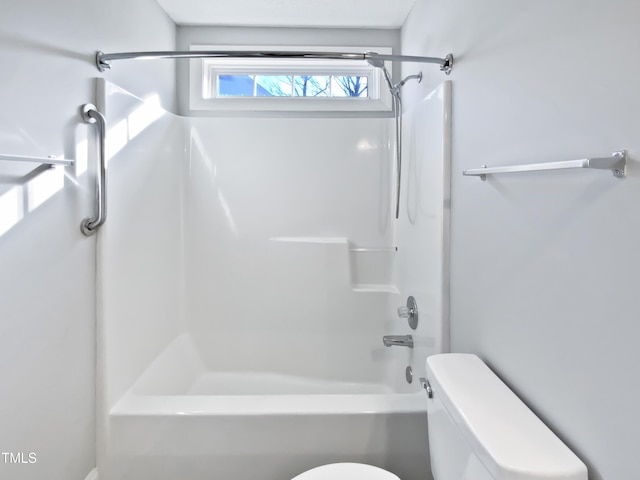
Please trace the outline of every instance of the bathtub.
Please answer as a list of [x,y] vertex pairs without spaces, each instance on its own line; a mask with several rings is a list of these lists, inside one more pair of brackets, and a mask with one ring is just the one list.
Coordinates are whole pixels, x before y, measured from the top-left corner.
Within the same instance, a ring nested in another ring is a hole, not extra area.
[[426,394],[415,385],[403,394],[384,384],[348,382],[262,372],[216,372],[207,370],[190,336],[185,333],[170,344],[108,413],[106,457],[101,473],[106,480],[209,480],[213,479],[246,480],[287,480],[310,468],[327,463],[348,461],[368,463],[394,472],[404,480],[423,480],[429,478],[426,407]]

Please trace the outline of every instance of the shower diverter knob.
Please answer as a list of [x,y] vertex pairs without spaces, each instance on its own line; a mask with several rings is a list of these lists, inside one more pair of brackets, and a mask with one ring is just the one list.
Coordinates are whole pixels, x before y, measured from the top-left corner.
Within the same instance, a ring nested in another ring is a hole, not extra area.
[[418,320],[418,309],[417,304],[413,296],[409,296],[407,300],[406,306],[400,307],[397,309],[398,317],[408,319],[409,327],[415,330],[417,328]]

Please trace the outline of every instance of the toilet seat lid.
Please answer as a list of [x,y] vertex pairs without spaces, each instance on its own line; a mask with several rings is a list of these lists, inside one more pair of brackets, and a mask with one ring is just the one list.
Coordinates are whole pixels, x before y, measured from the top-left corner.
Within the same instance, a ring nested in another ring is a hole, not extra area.
[[401,480],[396,475],[383,469],[370,465],[355,463],[336,463],[317,467],[307,471],[293,478],[292,480]]

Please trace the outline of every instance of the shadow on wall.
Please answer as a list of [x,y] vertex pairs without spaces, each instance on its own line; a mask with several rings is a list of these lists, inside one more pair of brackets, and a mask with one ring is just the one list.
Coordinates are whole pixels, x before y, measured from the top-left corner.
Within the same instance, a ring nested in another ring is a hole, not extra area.
[[50,43],[37,41],[33,38],[17,36],[14,32],[10,35],[4,35],[0,34],[0,43],[10,44],[13,50],[22,50],[41,54],[46,53],[54,55],[57,57],[64,57],[79,60],[88,63],[95,67],[95,52],[82,53],[75,51],[58,47]]

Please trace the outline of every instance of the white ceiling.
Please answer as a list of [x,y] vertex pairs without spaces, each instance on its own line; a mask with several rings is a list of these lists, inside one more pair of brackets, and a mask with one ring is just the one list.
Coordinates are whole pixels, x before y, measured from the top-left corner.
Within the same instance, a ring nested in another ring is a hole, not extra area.
[[157,0],[160,5],[177,24],[182,25],[251,26],[320,27],[392,28],[401,27],[415,0]]

